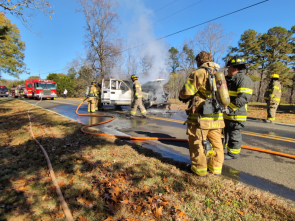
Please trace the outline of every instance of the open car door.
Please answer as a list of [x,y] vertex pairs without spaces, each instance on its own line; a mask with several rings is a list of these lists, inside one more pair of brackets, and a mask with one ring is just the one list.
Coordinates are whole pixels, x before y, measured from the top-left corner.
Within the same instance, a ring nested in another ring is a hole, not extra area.
[[110,104],[110,80],[104,80],[103,78],[101,88],[101,102],[104,104]]
[[110,103],[114,105],[131,105],[131,89],[121,80],[115,79],[111,79],[110,86]]

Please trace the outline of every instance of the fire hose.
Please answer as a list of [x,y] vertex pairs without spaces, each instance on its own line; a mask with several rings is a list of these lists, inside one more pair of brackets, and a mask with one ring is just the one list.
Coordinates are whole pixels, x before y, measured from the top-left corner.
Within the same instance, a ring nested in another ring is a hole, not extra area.
[[74,221],[74,220],[66,202],[64,198],[60,188],[57,181],[53,168],[47,153],[43,146],[41,145],[35,137],[33,133],[32,128],[31,119],[29,114],[30,110],[34,107],[40,102],[42,101],[42,97],[41,95],[41,99],[35,104],[27,111],[28,116],[30,125],[30,131],[33,138],[37,144],[38,144],[42,151],[46,159],[47,163],[50,173],[51,178],[54,186],[55,186],[58,197],[64,212],[68,221]]
[[[83,103],[89,98],[85,98],[78,106],[76,110],[76,114],[80,116],[95,117],[104,117],[111,118],[111,119],[101,122],[93,124],[83,126],[81,129],[82,132],[87,134],[100,136],[117,138],[131,140],[149,140],[168,141],[175,141],[188,142],[188,139],[169,138],[151,137],[140,137],[124,136],[108,134],[101,133],[97,133],[89,132],[85,130],[84,129],[88,127],[91,127],[108,123],[114,120],[116,118],[115,117],[111,115],[107,115],[87,114],[79,114],[78,111]],[[268,150],[259,148],[246,146],[242,145],[241,148],[266,153],[288,158],[295,159],[295,156],[293,155]]]

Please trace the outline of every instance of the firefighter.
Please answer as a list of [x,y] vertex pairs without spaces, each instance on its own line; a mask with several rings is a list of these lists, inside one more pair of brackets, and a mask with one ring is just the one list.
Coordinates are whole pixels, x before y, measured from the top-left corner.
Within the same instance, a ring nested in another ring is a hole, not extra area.
[[267,88],[266,92],[265,93],[264,98],[267,103],[267,118],[266,122],[271,123],[275,120],[275,117],[276,111],[280,102],[281,94],[281,84],[279,81],[279,75],[277,74],[272,74],[271,77],[271,81]]
[[250,100],[252,96],[253,88],[254,84],[249,76],[245,75],[246,65],[244,58],[238,56],[234,56],[228,60],[227,65],[227,70],[228,74],[225,78],[227,83],[228,88],[230,97],[230,102],[227,114],[224,114],[225,128],[225,148],[227,148],[227,152],[225,155],[225,160],[235,159],[239,156],[241,149],[242,140],[241,129],[244,128],[247,118],[247,105]]
[[97,91],[96,106],[96,110],[98,110],[102,108],[101,97],[101,85],[99,82],[97,85]]
[[142,117],[146,118],[146,110],[142,103],[142,90],[140,82],[139,83],[137,75],[133,75],[132,74],[131,79],[133,82],[133,102],[132,100],[130,115],[129,115],[126,117],[133,118],[136,114],[137,109],[138,107],[142,115]]
[[[208,104],[210,110],[210,101],[212,101],[213,95],[210,84],[209,73],[210,72],[210,77],[216,70],[216,65],[218,64],[213,63],[212,56],[210,53],[203,51],[197,55],[195,59],[197,63],[198,69],[192,72],[180,92],[179,99],[185,103],[190,100],[190,104],[187,110],[188,118],[186,122],[187,126],[187,133],[189,137],[189,146],[191,165],[191,171],[199,176],[206,176],[208,170],[215,175],[221,175],[222,167],[224,160],[224,151],[222,143],[222,129],[224,126],[223,114],[219,112],[214,112],[205,114],[204,110],[207,110]],[[211,156],[207,165],[207,157],[204,152],[210,144],[208,142],[208,138],[215,152],[215,155]]]
[[23,101],[24,97],[24,89],[22,88],[20,88],[19,92],[20,96],[20,100],[21,98]]
[[96,107],[95,103],[96,104],[95,98],[97,97],[97,90],[95,86],[96,85],[96,81],[94,79],[91,83],[91,84],[88,95],[87,94],[88,98],[88,112],[94,113],[96,108],[95,105]]

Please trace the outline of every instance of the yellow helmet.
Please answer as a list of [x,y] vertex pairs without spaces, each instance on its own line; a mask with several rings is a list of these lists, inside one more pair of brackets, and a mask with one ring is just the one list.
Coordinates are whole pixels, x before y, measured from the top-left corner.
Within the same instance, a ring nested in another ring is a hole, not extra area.
[[279,78],[279,75],[277,74],[273,74],[272,73],[271,78]]
[[132,81],[133,79],[136,80],[138,79],[137,75],[132,75],[131,77]]

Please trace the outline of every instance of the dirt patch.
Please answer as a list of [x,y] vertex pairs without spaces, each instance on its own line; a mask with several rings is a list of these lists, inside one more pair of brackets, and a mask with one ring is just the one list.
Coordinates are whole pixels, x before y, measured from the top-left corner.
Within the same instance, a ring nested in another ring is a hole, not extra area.
[[[211,175],[207,177],[198,177],[189,171],[189,165],[161,157],[161,155],[134,143],[129,143],[119,140],[86,135],[79,131],[82,125],[56,115],[39,108],[34,108],[31,115],[34,133],[39,141],[47,151],[57,176],[59,184],[75,220],[161,220],[294,220],[295,214],[294,208],[289,206],[271,194],[222,177]],[[0,101],[1,107],[7,110],[0,117],[0,121],[4,129],[0,130],[0,220],[64,220],[65,218],[50,178],[45,159],[40,149],[30,137],[26,112],[32,106],[15,100]]]

